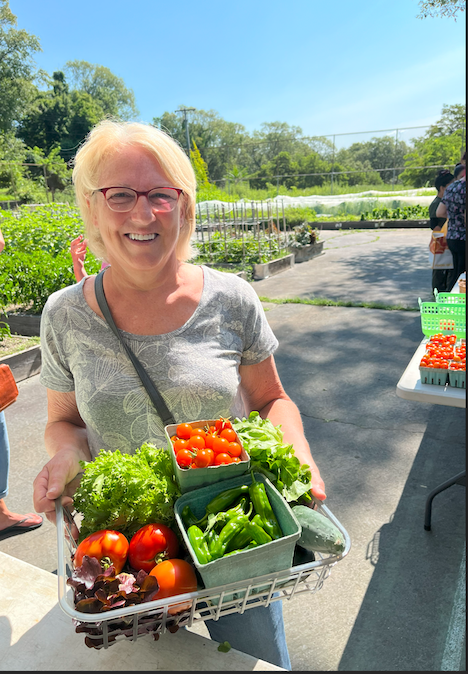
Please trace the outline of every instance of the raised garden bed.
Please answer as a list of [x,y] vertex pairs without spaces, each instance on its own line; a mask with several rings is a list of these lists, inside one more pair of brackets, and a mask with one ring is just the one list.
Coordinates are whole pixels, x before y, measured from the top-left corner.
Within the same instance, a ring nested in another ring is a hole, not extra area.
[[260,280],[282,272],[293,267],[295,263],[295,254],[291,253],[283,257],[274,259],[268,262],[256,264],[252,265],[253,269],[253,280]]
[[289,247],[289,251],[295,256],[295,263],[298,263],[309,260],[319,255],[323,252],[323,242],[317,242],[312,244],[308,244],[300,247]]
[[19,314],[8,313],[8,316],[0,315],[0,320],[8,323],[12,334],[26,336],[40,336],[40,327],[41,315],[25,314],[17,313]]
[[0,357],[0,362],[8,365],[11,369],[16,382],[19,382],[39,373],[41,368],[41,351],[40,344],[38,344],[21,351],[6,356]]

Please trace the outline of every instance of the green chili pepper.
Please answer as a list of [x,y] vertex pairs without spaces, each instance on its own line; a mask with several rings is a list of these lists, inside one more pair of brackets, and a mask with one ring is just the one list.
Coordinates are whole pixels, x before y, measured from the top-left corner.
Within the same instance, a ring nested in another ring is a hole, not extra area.
[[264,484],[256,481],[253,471],[251,471],[252,479],[252,483],[249,488],[249,494],[254,506],[256,512],[260,517],[262,522],[261,525],[264,530],[274,539],[281,538],[283,534],[269,501]]
[[251,549],[258,546],[258,543],[255,541],[251,541],[248,545],[242,548],[232,550],[224,554],[224,556],[228,556],[242,551],[245,550]]
[[218,540],[218,536],[215,531],[214,529],[210,529],[207,533],[204,534],[205,539],[208,545],[209,553],[210,551],[210,556],[212,556],[212,551]]
[[248,515],[243,514],[233,518],[224,526],[219,535],[218,540],[213,548],[212,557],[214,559],[222,557],[226,551],[227,546],[237,533],[241,531],[249,520]]
[[252,537],[248,531],[244,528],[234,536],[234,537],[229,543],[226,548],[227,553],[231,551],[244,548],[248,544],[252,541]]
[[195,554],[198,560],[201,564],[205,564],[211,561],[211,555],[208,546],[207,542],[204,537],[202,530],[196,525],[191,525],[187,531],[188,538]]
[[193,525],[198,524],[199,520],[194,514],[191,509],[189,505],[186,505],[183,509],[181,513],[181,518],[184,524],[186,529]]
[[213,514],[218,514],[218,513],[226,510],[237,498],[249,493],[249,489],[248,485],[241,485],[224,491],[214,497],[207,505],[205,509],[205,515],[199,522],[200,526],[204,526],[208,520],[208,515]]
[[260,545],[270,542],[272,538],[258,523],[252,520],[245,525],[244,530],[249,533],[253,540]]

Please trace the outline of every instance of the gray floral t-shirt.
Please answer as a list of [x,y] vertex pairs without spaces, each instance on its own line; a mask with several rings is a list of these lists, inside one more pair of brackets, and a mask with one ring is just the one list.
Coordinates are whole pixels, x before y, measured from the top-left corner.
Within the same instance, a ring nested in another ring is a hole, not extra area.
[[[277,350],[278,342],[266,319],[260,300],[249,283],[232,274],[217,271],[203,266],[204,282],[200,303],[191,318],[179,329],[167,334],[153,336],[139,335],[121,331],[123,338],[140,360],[160,392],[177,422],[245,415],[239,390],[239,365],[258,364]],[[131,453],[144,442],[150,442],[159,447],[167,447],[163,424],[122,346],[105,321],[93,312],[85,300],[83,292],[84,281],[56,292],[50,296],[43,310],[41,324],[41,341],[42,363],[40,381],[46,387],[59,392],[75,392],[79,412],[87,427],[89,447],[94,458],[101,448]]]

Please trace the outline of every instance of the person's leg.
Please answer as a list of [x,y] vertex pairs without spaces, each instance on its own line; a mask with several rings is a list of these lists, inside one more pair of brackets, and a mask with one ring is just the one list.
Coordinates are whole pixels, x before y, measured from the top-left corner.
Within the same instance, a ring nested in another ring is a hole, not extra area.
[[8,493],[9,466],[10,460],[10,451],[9,442],[4,412],[0,412],[0,500],[6,497]]
[[434,269],[432,273],[432,290],[436,289],[440,292],[446,292],[447,284],[447,274],[449,270],[445,269]]
[[271,603],[268,607],[263,606],[256,608],[247,609],[243,614],[237,613],[221,617],[218,621],[209,620],[205,623],[212,639],[221,643],[228,640],[231,647],[288,670],[292,669],[287,647],[283,619],[282,600]]
[[447,290],[450,292],[462,272],[466,271],[465,256],[465,250],[466,242],[456,239],[447,239],[447,244],[452,254],[454,267],[449,272],[447,282]]
[[[14,533],[21,533],[41,526],[43,520],[42,516],[32,513],[23,515],[11,512],[6,505],[4,499],[8,493],[10,454],[9,440],[4,412],[0,412],[0,533],[11,527],[15,527]],[[5,531],[3,535],[7,535]]]

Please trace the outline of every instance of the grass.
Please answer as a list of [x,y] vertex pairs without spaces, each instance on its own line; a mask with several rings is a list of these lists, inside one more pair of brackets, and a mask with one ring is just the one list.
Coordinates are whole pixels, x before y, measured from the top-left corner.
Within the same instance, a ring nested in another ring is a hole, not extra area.
[[300,304],[318,306],[329,306],[344,307],[365,308],[392,311],[404,311],[419,312],[419,307],[409,307],[402,305],[389,305],[376,302],[358,302],[339,300],[333,300],[325,298],[314,298],[310,299],[292,298],[282,298],[274,299],[262,296],[261,295],[260,301],[265,303],[282,304]]
[[11,355],[40,344],[40,336],[34,336],[28,337],[16,335],[12,335],[9,337],[5,337],[0,343],[0,359],[6,356]]

